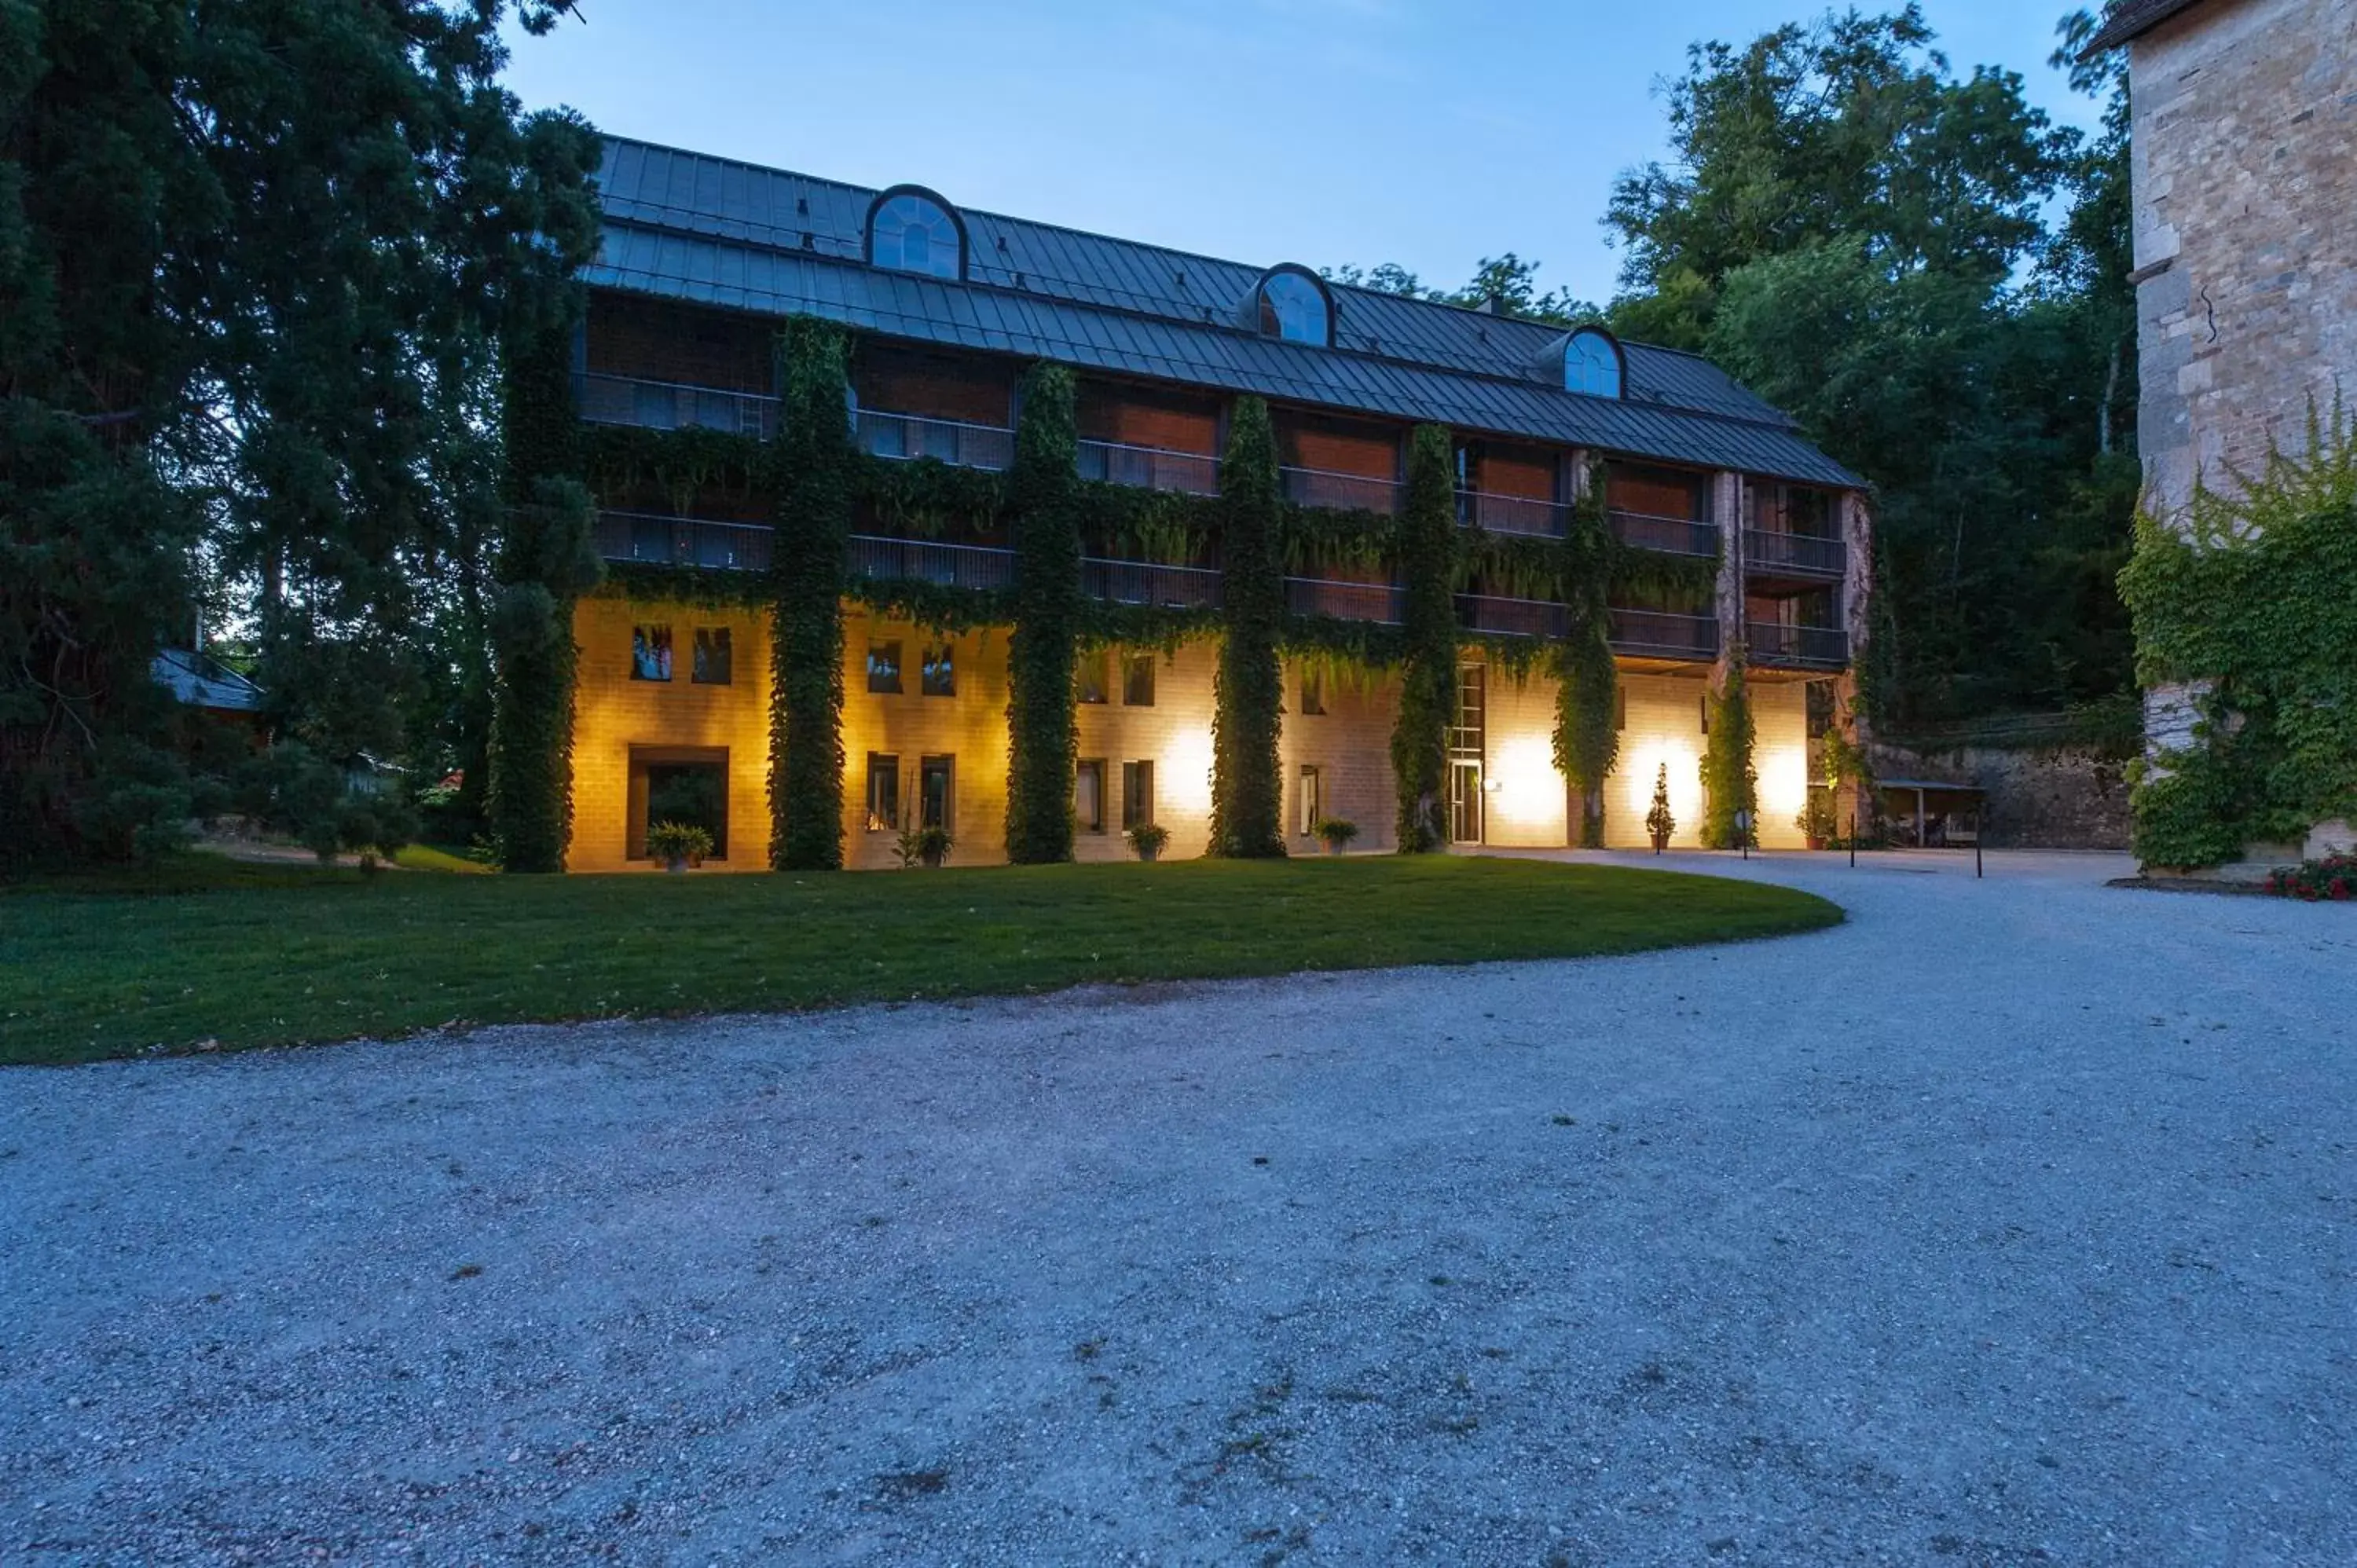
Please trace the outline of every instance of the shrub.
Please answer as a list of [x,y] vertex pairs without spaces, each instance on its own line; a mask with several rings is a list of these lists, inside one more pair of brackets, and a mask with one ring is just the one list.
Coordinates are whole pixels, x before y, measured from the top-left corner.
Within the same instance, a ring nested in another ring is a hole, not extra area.
[[2292,867],[2281,867],[2271,872],[2265,886],[2270,893],[2308,901],[2346,901],[2357,896],[2357,854],[2335,854]]
[[646,842],[650,857],[667,863],[681,861],[699,861],[712,853],[714,843],[711,833],[701,825],[666,821],[651,824],[647,832]]

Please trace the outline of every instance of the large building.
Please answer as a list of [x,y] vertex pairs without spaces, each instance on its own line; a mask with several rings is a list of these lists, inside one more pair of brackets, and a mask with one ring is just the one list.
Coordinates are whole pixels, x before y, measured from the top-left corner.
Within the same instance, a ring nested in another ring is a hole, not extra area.
[[[1450,432],[1466,566],[1454,597],[1462,635],[1445,808],[1448,836],[1465,845],[1563,846],[1579,820],[1552,753],[1556,691],[1534,650],[1565,625],[1554,587],[1511,564],[1564,536],[1572,508],[1599,482],[1614,534],[1665,568],[1612,606],[1611,644],[1621,672],[1620,758],[1606,794],[1610,843],[1636,845],[1661,767],[1685,843],[1701,822],[1706,686],[1738,647],[1748,650],[1763,844],[1798,844],[1813,736],[1846,711],[1848,661],[1864,628],[1870,547],[1859,479],[1803,440],[1792,422],[1697,357],[1525,320],[1333,285],[1301,265],[1249,266],[963,209],[916,186],[880,191],[617,139],[599,175],[607,224],[576,356],[576,412],[590,426],[775,436],[781,413],[773,339],[783,319],[817,316],[854,334],[849,427],[863,465],[941,482],[870,487],[850,538],[843,659],[845,864],[890,865],[902,826],[946,826],[960,864],[1003,859],[1009,752],[1009,630],[991,618],[1017,580],[1011,539],[927,499],[1013,464],[1025,369],[1052,360],[1077,377],[1078,467],[1088,494],[1216,495],[1228,414],[1240,396],[1265,399],[1275,428],[1287,513],[1282,775],[1290,847],[1311,851],[1320,818],[1355,821],[1362,850],[1392,845],[1395,802],[1389,749],[1399,687],[1375,653],[1404,597],[1381,529],[1402,507],[1410,431],[1436,424]],[[777,517],[741,489],[607,466],[592,474],[610,582],[577,604],[571,869],[644,866],[651,821],[699,820],[721,841],[711,864],[753,869],[768,864],[772,612],[713,585],[771,568]],[[1169,855],[1200,854],[1209,838],[1222,582],[1220,542],[1175,509],[1107,503],[1086,532],[1079,585],[1092,604],[1135,610],[1135,634],[1094,637],[1081,654],[1074,792],[1081,859],[1124,856],[1123,830],[1150,821],[1169,830]]]

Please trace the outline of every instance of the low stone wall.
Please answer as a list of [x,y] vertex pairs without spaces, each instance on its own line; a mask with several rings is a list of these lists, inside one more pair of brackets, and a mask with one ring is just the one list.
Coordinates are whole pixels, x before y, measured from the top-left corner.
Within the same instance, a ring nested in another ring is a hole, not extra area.
[[2126,850],[2130,841],[2129,793],[2123,757],[2092,746],[2016,750],[1980,746],[1920,751],[1878,744],[1870,752],[1878,777],[1943,780],[1978,788],[1986,792],[1983,839],[1987,847]]

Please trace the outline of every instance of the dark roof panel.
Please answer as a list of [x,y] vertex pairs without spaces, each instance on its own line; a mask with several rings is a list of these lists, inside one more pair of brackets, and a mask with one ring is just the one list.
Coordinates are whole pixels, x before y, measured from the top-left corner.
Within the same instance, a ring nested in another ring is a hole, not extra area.
[[1301,403],[1846,487],[1863,483],[1800,438],[1792,421],[1697,356],[1629,343],[1625,400],[1570,393],[1537,366],[1564,328],[1337,285],[1336,348],[1273,341],[1245,328],[1243,307],[1263,269],[991,214],[966,210],[969,280],[963,284],[865,266],[863,226],[873,192],[841,183],[611,138],[599,178],[608,223],[590,283],[771,314],[811,313],[877,332],[969,348],[1067,360],[1114,372],[1189,382]]
[[2114,0],[2093,37],[2081,52],[2081,59],[2130,42],[2153,27],[2200,3],[2200,0]]

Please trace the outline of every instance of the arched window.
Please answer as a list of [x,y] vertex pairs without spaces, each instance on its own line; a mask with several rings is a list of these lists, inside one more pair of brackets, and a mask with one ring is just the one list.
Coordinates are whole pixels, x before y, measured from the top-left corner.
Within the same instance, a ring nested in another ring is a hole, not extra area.
[[1610,334],[1598,328],[1583,328],[1570,335],[1564,350],[1564,385],[1569,391],[1601,397],[1619,399],[1623,395],[1624,370],[1620,349]]
[[1264,274],[1256,290],[1256,326],[1262,335],[1330,347],[1332,340],[1332,307],[1322,282],[1305,269],[1287,264]]
[[961,223],[947,205],[932,195],[917,188],[903,187],[882,192],[871,208],[868,221],[868,260],[874,265],[956,280],[964,276],[964,236]]

